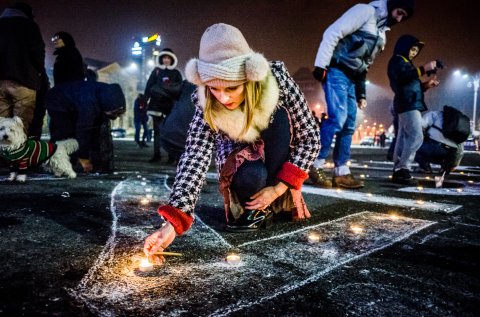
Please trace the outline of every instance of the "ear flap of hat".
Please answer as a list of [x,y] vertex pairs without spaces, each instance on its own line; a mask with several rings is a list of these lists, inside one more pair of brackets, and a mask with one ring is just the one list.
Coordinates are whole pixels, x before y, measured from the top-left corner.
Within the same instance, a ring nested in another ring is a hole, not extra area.
[[197,65],[198,59],[193,58],[188,61],[185,68],[185,73],[187,80],[198,86],[202,85],[202,82],[199,74]]
[[269,68],[269,63],[263,55],[259,53],[254,53],[245,60],[245,72],[247,80],[252,81],[260,81],[264,79],[267,75]]

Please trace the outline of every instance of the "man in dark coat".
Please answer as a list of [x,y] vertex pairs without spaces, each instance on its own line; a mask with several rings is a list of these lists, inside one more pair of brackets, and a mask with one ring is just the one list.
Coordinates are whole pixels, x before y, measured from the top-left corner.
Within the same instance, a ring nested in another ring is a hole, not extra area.
[[52,41],[55,47],[55,50],[53,54],[57,56],[54,65],[53,71],[54,83],[55,85],[72,81],[83,81],[85,77],[85,67],[83,59],[78,49],[72,36],[66,32],[58,32],[52,37]]
[[[135,100],[133,110],[134,114],[135,140],[139,147],[148,147],[146,140],[149,133],[148,124],[147,105],[143,94],[139,94]],[[143,133],[140,141],[140,131],[143,126]]]
[[88,172],[99,168],[92,165],[91,158],[91,153],[98,149],[93,149],[93,144],[97,144],[100,133],[100,128],[105,118],[114,119],[125,112],[126,108],[126,103],[124,95],[121,88],[118,84],[111,84],[89,81],[78,81],[57,85],[49,91],[46,97],[46,107],[50,117],[50,132],[52,141],[60,140],[73,137],[79,142],[78,158],[85,172]]
[[188,128],[194,116],[195,108],[190,97],[196,88],[196,86],[184,79],[181,92],[179,99],[176,102],[171,112],[162,125],[160,133],[161,146],[166,150],[170,159],[170,163],[175,164],[177,163],[181,155],[185,150]]
[[[145,99],[148,100],[148,115],[152,116],[153,121],[154,139],[154,156],[148,161],[152,163],[161,161],[160,146],[160,131],[161,125],[164,119],[170,112],[176,99],[177,99],[180,93],[182,85],[182,77],[179,71],[175,68],[178,61],[176,56],[171,49],[165,48],[159,54],[158,60],[159,66],[152,71],[146,85],[145,94]],[[170,162],[174,158],[169,158]]]
[[44,62],[45,56],[45,46],[38,26],[33,20],[32,8],[26,3],[18,2],[10,7],[6,8],[0,16],[0,117],[8,117],[19,116],[22,120],[27,133],[34,114],[36,96],[36,92],[41,86],[42,78],[46,78]]

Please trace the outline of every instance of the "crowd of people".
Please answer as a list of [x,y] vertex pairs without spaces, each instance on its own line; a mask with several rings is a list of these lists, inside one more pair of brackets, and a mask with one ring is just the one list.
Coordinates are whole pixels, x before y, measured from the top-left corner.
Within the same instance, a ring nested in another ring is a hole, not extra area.
[[[308,177],[315,187],[361,189],[365,184],[353,175],[349,167],[352,138],[356,125],[357,110],[367,108],[366,82],[368,70],[387,43],[386,32],[391,27],[412,17],[414,13],[414,0],[379,0],[353,6],[325,30],[314,63],[313,77],[321,83],[325,94],[327,110],[319,121],[309,108],[302,92],[281,61],[269,61],[260,53],[253,50],[239,29],[220,22],[207,28],[200,39],[198,57],[188,61],[185,70],[186,81],[177,67],[179,60],[172,49],[164,48],[158,55],[157,65],[150,74],[144,92],[139,93],[133,105],[136,144],[144,149],[151,137],[150,118],[153,126],[153,151],[150,163],[160,163],[162,147],[168,154],[168,164],[177,164],[177,172],[168,204],[159,207],[158,212],[165,220],[165,225],[146,239],[144,251],[154,263],[163,260],[154,254],[168,247],[176,237],[189,230],[194,220],[194,210],[211,161],[215,157],[221,193],[224,199],[226,230],[233,232],[250,232],[266,226],[274,215],[280,212],[289,214],[294,221],[307,218],[311,216],[301,193],[302,184]],[[84,172],[98,171],[111,172],[113,167],[110,121],[126,111],[125,97],[119,85],[96,82],[96,74],[87,68],[71,34],[61,31],[52,36],[56,59],[53,69],[53,88],[49,83],[45,68],[45,45],[30,6],[20,2],[4,10],[0,17],[0,117],[20,117],[29,136],[39,139],[46,110],[49,116],[49,126],[52,142],[74,137],[80,144],[74,158]],[[451,172],[461,161],[463,144],[442,134],[444,113],[440,111],[425,112],[424,92],[440,84],[435,74],[440,65],[435,59],[418,67],[412,62],[425,45],[413,35],[403,35],[398,40],[386,70],[394,96],[391,112],[394,116],[396,137],[391,150],[393,163],[392,182],[404,184],[415,184],[409,170],[414,159],[425,172],[431,172],[431,163],[441,164],[443,172]],[[332,146],[333,173],[330,177],[323,171]],[[387,136],[383,134],[378,137],[383,148]]]

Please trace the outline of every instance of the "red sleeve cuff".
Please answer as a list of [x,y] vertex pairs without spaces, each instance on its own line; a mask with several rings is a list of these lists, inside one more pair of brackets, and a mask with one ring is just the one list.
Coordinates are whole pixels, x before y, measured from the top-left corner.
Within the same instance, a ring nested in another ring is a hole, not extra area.
[[179,209],[169,205],[165,205],[158,208],[158,213],[166,220],[170,222],[173,226],[177,235],[181,235],[188,230],[191,226],[193,222],[193,217]]
[[289,184],[295,189],[299,190],[301,187],[304,181],[308,178],[308,174],[304,171],[295,165],[289,162],[285,162],[282,167],[280,171],[277,175],[277,179],[278,179],[285,182]]

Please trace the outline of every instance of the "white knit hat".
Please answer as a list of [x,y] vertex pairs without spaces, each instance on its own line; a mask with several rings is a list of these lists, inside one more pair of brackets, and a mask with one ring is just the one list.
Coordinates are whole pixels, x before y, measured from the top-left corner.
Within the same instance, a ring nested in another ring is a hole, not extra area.
[[234,86],[238,85],[247,81],[261,81],[266,77],[269,67],[267,60],[263,55],[252,51],[240,30],[230,25],[222,23],[218,23],[207,28],[201,39],[198,59],[192,59],[187,63],[185,71],[186,76],[189,81],[197,85]]

